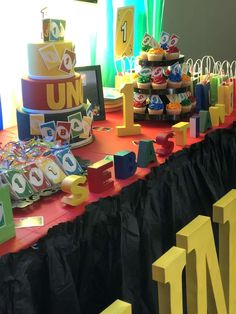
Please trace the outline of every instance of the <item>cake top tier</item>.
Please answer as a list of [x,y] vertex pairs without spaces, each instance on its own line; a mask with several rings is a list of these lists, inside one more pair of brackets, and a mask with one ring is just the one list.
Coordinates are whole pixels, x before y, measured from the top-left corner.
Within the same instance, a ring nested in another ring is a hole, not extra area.
[[64,41],[65,29],[66,25],[66,21],[64,20],[58,19],[54,19],[46,18],[42,20],[43,26],[43,38],[44,42],[51,42],[60,41]]

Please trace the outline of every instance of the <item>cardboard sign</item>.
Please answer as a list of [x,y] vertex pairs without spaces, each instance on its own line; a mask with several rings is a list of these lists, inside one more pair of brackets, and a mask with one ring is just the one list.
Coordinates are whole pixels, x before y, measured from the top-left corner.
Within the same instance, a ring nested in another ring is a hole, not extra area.
[[71,122],[71,134],[72,138],[74,138],[80,136],[80,134],[84,132],[83,122],[82,118],[82,114],[80,112],[73,114],[69,116],[68,117],[68,121]]
[[115,59],[119,59],[125,56],[133,56],[134,54],[134,7],[132,6],[127,6],[129,7],[124,7],[118,8],[117,13],[116,28],[115,49]]
[[23,173],[22,174],[19,170],[9,169],[7,171],[3,173],[4,182],[8,183],[10,187],[12,193],[15,199],[22,199],[27,198],[33,195],[34,192],[30,184],[27,180]]
[[40,128],[41,134],[44,140],[49,142],[53,142],[55,140],[56,132],[56,126],[55,121],[51,121],[49,122],[45,122],[47,123],[40,124]]
[[56,138],[57,140],[61,140],[64,143],[69,143],[70,139],[71,126],[71,122],[61,121],[57,121],[57,129]]
[[57,158],[59,163],[63,169],[66,174],[69,175],[75,174],[79,174],[79,175],[83,173],[83,170],[74,156],[68,148],[65,148],[67,149],[57,151],[55,154],[56,158]]
[[42,158],[37,160],[37,166],[42,170],[44,174],[51,183],[51,184],[55,185],[59,185],[63,180],[66,176],[62,169],[59,166],[56,161],[56,157],[52,155],[50,155],[46,157],[48,158]]
[[42,114],[30,114],[30,134],[33,135],[41,135],[40,125],[44,123],[45,122],[44,117],[44,115]]
[[24,174],[27,179],[30,183],[33,188],[36,192],[40,192],[45,190],[51,187],[51,185],[47,179],[44,175],[41,169],[37,167],[36,163],[35,162],[31,162],[33,163],[27,165],[23,168],[24,170]]
[[13,221],[12,204],[11,206],[10,194],[8,185],[1,185],[0,190],[0,243],[6,242],[6,241],[15,236],[15,229]]

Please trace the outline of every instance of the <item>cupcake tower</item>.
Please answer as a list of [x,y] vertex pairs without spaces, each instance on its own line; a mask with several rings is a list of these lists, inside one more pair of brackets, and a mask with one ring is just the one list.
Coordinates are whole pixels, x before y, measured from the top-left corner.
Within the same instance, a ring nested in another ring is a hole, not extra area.
[[[162,32],[160,42],[159,44],[151,35],[146,33],[143,38],[142,42],[141,51],[139,57],[140,70],[137,79],[137,87],[134,88],[134,112],[137,114],[143,114],[151,116],[158,115],[177,115],[191,111],[192,104],[191,95],[186,95],[186,90],[191,84],[191,76],[189,70],[188,65],[184,63],[184,57],[180,56],[180,52],[177,46],[179,39],[178,35],[172,34],[171,36],[166,32]],[[170,95],[183,95],[180,97],[167,97]]]

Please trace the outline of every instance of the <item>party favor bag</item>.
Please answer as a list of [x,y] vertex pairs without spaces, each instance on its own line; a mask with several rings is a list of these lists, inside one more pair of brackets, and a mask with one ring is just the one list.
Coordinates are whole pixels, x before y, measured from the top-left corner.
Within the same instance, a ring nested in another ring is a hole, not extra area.
[[[135,57],[125,57],[120,60],[116,60],[115,65],[116,70],[115,83],[115,87],[116,89],[120,89],[123,84],[126,83],[132,83],[134,82],[136,78],[135,67],[136,66],[135,61]],[[120,66],[121,70],[118,70],[118,63],[120,63]]]
[[218,88],[219,86],[222,82],[222,78],[220,74],[221,68],[221,63],[220,61],[216,61],[214,67],[213,72],[210,76],[210,102],[213,106],[214,105],[218,102]]
[[233,101],[235,108],[236,106],[236,60],[232,61],[232,62],[230,66],[231,79],[233,84]]
[[6,241],[15,236],[15,228],[13,220],[13,215],[11,202],[10,195],[9,186],[5,184],[0,186],[0,244]]
[[210,84],[209,80],[208,80],[196,84],[195,92],[196,102],[196,111],[198,112],[201,110],[208,110],[208,109],[210,105]]
[[222,82],[227,81],[231,76],[231,67],[230,63],[226,60],[224,60],[221,64],[220,73]]
[[201,60],[201,72],[200,81],[205,81],[207,77],[208,80],[209,78],[215,74],[215,68],[216,62],[212,56],[205,55]]
[[195,98],[196,96],[196,85],[200,82],[201,70],[201,60],[199,59],[197,59],[193,65],[192,60],[193,59],[190,59],[186,62],[190,65],[189,70],[190,68],[191,78],[191,84],[190,89],[191,93]]

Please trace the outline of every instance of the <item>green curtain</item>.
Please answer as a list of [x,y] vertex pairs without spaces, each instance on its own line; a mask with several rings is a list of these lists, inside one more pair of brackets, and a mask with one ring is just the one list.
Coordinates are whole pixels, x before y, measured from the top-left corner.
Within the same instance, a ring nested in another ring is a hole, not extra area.
[[141,43],[144,33],[146,32],[153,36],[158,41],[162,30],[163,13],[164,5],[164,0],[125,0],[121,1],[113,0],[101,0],[104,4],[103,10],[105,11],[105,19],[101,19],[101,23],[106,23],[106,27],[103,28],[102,35],[99,27],[91,43],[91,64],[100,64],[102,73],[103,86],[114,87],[116,71],[114,61],[114,31],[116,20],[116,11],[117,7],[130,6],[134,6],[134,56],[138,56],[141,47]]

